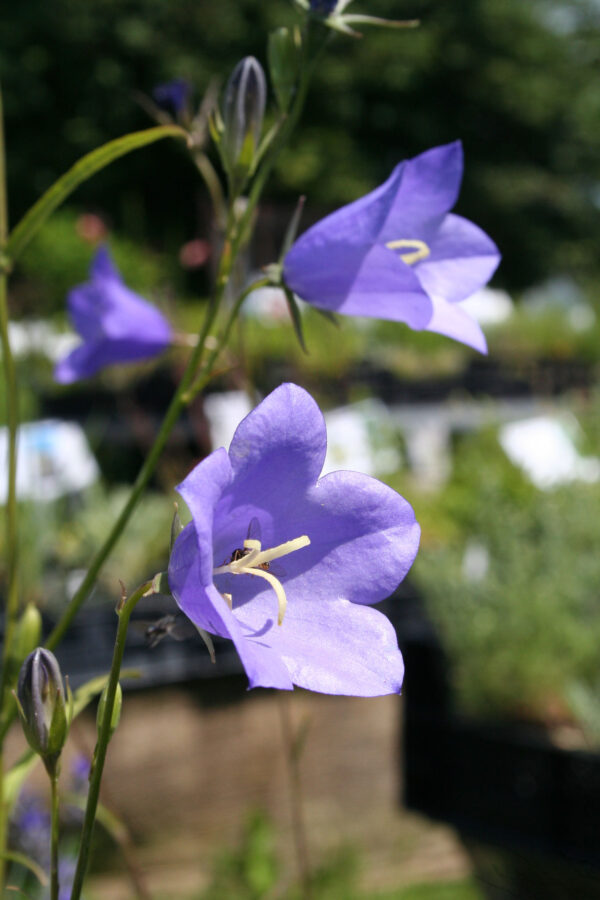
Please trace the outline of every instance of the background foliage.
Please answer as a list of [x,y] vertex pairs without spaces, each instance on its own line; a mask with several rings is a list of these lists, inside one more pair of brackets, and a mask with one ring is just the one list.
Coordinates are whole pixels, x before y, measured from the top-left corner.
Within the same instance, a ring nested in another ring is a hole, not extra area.
[[[468,162],[459,211],[493,234],[505,256],[499,279],[512,288],[522,288],[557,270],[575,274],[588,285],[597,277],[600,228],[597,211],[600,164],[600,87],[595,75],[598,58],[600,10],[594,0],[575,0],[568,4],[547,0],[464,0],[459,4],[424,0],[371,0],[363,10],[394,18],[420,17],[424,27],[404,33],[371,32],[365,41],[335,40],[322,63],[311,91],[304,129],[281,161],[271,196],[290,203],[301,190],[328,207],[354,198],[383,179],[400,159],[461,136]],[[84,4],[71,0],[31,0],[25,5],[5,5],[0,12],[0,72],[5,94],[13,219],[77,157],[99,143],[149,122],[134,97],[136,91],[150,92],[154,84],[180,75],[193,81],[196,103],[213,77],[224,81],[238,58],[263,45],[265,30],[296,19],[291,4],[280,0],[223,0],[218,4],[188,0],[93,0]],[[152,239],[169,248],[208,228],[203,209],[188,200],[197,190],[196,175],[182,150],[165,144],[126,160],[104,173],[78,194],[78,203],[100,207],[133,237]],[[306,220],[321,212],[310,203]]]

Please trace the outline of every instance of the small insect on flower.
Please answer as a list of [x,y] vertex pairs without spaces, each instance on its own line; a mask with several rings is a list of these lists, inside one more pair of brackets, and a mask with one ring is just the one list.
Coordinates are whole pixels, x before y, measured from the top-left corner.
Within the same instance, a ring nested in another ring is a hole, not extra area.
[[[235,548],[228,559],[226,559],[222,565],[226,566],[232,562],[236,562],[246,557],[254,551],[261,549],[262,536],[260,523],[257,517],[252,517],[249,524],[243,548]],[[272,571],[280,577],[286,574],[285,569],[278,563],[274,565],[269,561],[265,561],[257,564],[255,566],[263,571]]]

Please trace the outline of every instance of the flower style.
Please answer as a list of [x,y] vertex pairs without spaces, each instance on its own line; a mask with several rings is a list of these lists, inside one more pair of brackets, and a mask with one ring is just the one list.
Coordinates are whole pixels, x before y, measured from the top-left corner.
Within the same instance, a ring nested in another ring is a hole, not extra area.
[[318,307],[348,315],[375,317],[404,322],[414,329],[441,333],[483,352],[487,351],[485,338],[478,325],[459,304],[488,282],[499,262],[500,254],[492,240],[471,221],[448,212],[456,203],[463,171],[462,145],[459,141],[430,150],[399,164],[385,183],[361,199],[338,210],[308,230],[296,241],[284,259],[283,276],[288,287],[304,300]]
[[169,567],[169,585],[182,611],[201,629],[233,640],[252,686],[292,689],[294,685],[323,693],[374,696],[400,691],[403,677],[403,663],[392,624],[370,605],[389,596],[408,572],[417,552],[420,530],[411,507],[400,495],[372,477],[340,470],[319,479],[327,449],[324,419],[312,396],[296,385],[284,384],[271,393],[238,427],[228,451],[219,448],[194,468],[178,489],[191,511],[192,521],[181,533],[174,544]]
[[56,365],[54,379],[60,383],[71,383],[93,375],[105,366],[149,358],[161,353],[172,341],[171,327],[162,314],[144,299],[129,289],[124,283],[105,246],[97,251],[90,269],[90,281],[76,287],[68,294],[68,305],[70,317],[83,342]]

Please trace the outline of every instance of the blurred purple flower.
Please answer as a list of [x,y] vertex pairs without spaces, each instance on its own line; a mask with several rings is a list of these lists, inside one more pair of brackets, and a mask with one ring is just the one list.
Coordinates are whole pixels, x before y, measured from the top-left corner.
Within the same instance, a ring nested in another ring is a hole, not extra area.
[[492,240],[472,222],[448,212],[456,203],[463,172],[462,144],[458,141],[432,150],[399,164],[385,183],[364,197],[331,214],[304,233],[294,244],[284,259],[283,277],[288,286],[302,299],[318,307],[349,315],[373,317],[405,322],[413,329],[439,332],[483,352],[487,351],[485,338],[478,325],[459,304],[488,282],[499,262],[500,254]]
[[50,828],[50,815],[46,806],[42,803],[37,795],[22,791],[18,799],[11,821],[11,839],[20,850],[45,867],[49,864]]
[[72,323],[84,341],[56,365],[54,376],[56,382],[70,383],[93,375],[105,366],[150,358],[160,353],[171,343],[172,337],[171,327],[161,313],[144,299],[127,288],[113,262],[106,247],[101,247],[96,253],[90,269],[90,281],[76,287],[69,294],[67,302]]
[[156,86],[152,92],[152,96],[158,107],[167,112],[171,113],[176,117],[185,111],[191,91],[191,87],[188,81],[182,78],[177,78],[167,82]]
[[58,900],[70,900],[76,869],[77,862],[75,858],[71,856],[61,856],[59,859],[59,891]]
[[411,507],[399,494],[373,478],[355,472],[337,471],[319,479],[326,452],[326,430],[322,414],[312,397],[297,385],[285,384],[274,391],[239,424],[228,452],[219,448],[194,468],[178,489],[191,511],[193,519],[174,544],[169,567],[170,586],[181,609],[201,629],[233,640],[252,686],[292,689],[294,685],[324,693],[372,696],[400,691],[404,666],[393,627],[384,615],[369,606],[389,596],[406,574],[416,556],[420,531]]
[[70,767],[70,773],[73,784],[73,791],[78,792],[87,792],[88,787],[88,783],[91,765],[90,760],[83,754],[79,754],[72,759]]
[[334,10],[337,4],[337,0],[309,0],[309,5],[312,12],[325,17],[330,15]]

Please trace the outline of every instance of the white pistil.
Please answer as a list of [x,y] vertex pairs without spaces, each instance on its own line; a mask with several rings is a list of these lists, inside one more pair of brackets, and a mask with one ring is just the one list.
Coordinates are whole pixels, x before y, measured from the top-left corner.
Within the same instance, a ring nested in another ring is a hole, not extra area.
[[245,539],[243,548],[248,551],[245,555],[241,556],[213,569],[213,575],[223,574],[246,575],[259,576],[267,581],[275,592],[278,602],[278,625],[282,624],[287,604],[287,599],[283,586],[273,573],[267,570],[269,564],[274,560],[307,546],[311,543],[307,534],[268,549],[262,550],[260,541],[253,539]]
[[398,239],[386,243],[385,246],[392,250],[406,248],[413,248],[411,252],[402,253],[398,255],[406,264],[411,265],[429,256],[431,251],[429,247],[424,241],[417,239]]

